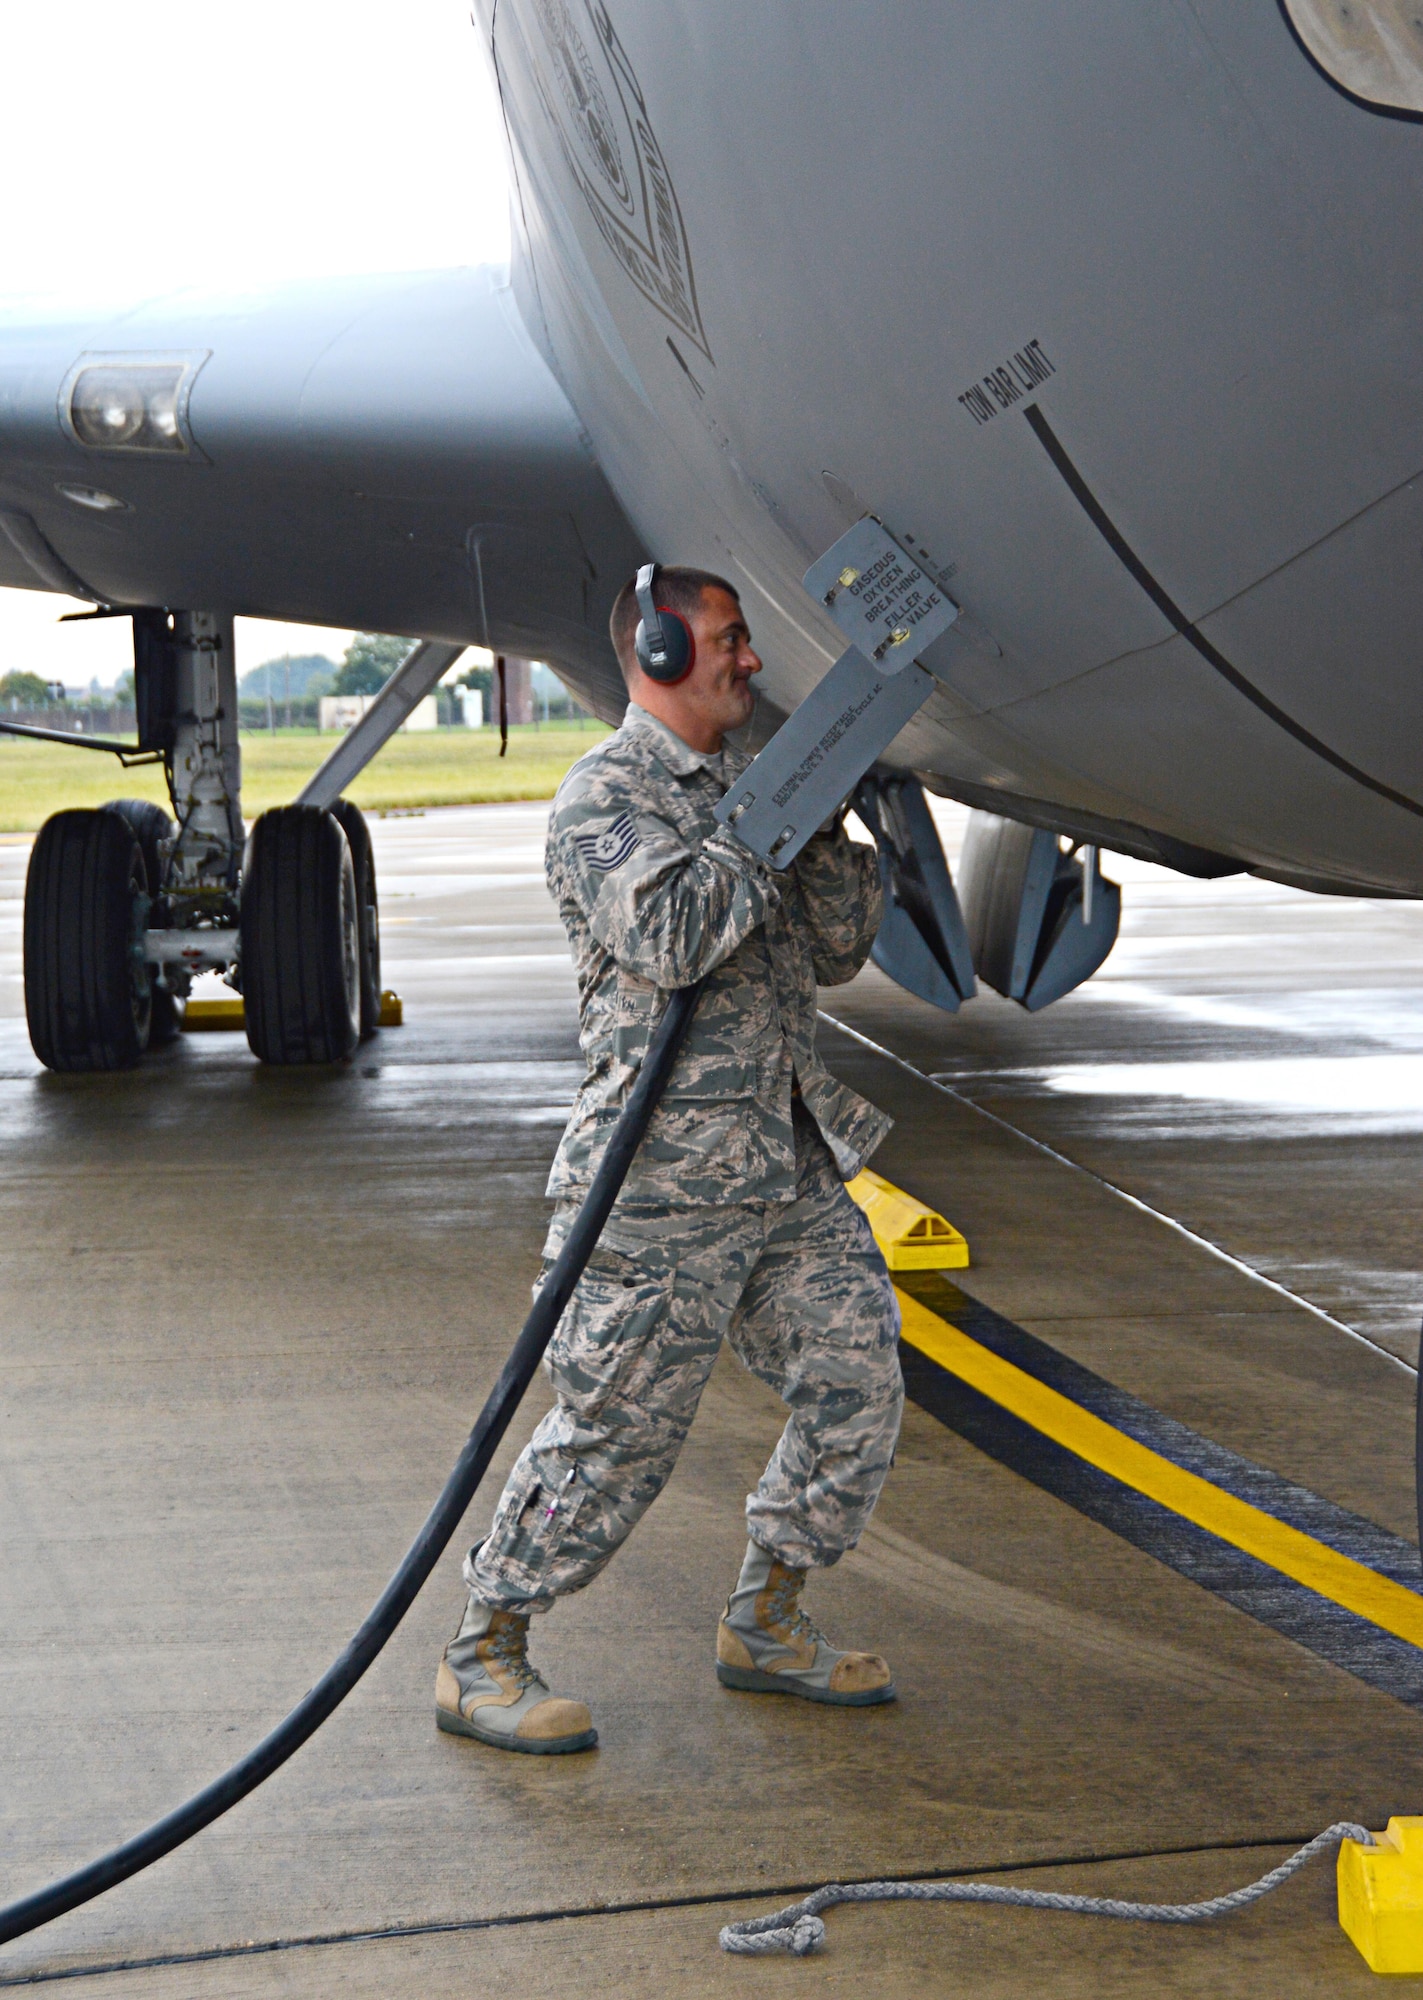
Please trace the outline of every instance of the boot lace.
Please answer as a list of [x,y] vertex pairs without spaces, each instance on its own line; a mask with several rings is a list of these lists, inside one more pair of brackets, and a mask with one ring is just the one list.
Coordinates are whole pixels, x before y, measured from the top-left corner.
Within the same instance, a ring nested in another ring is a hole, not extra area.
[[769,1622],[777,1628],[785,1626],[788,1638],[802,1640],[808,1643],[829,1643],[824,1634],[798,1603],[799,1595],[804,1583],[804,1572],[784,1572],[780,1581],[771,1592],[768,1599]]
[[487,1643],[488,1654],[505,1669],[521,1692],[532,1685],[543,1685],[541,1677],[527,1658],[527,1628],[510,1622],[502,1625]]

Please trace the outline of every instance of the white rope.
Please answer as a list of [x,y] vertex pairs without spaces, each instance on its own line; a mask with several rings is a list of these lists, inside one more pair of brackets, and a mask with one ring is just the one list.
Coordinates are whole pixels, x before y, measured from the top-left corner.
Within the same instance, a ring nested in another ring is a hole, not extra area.
[[851,1885],[827,1884],[800,1902],[769,1915],[726,1925],[719,1934],[723,1950],[736,1954],[757,1955],[787,1952],[804,1956],[825,1942],[825,1927],[820,1913],[839,1904],[893,1901],[986,1903],[1160,1923],[1202,1923],[1248,1907],[1274,1890],[1319,1855],[1337,1847],[1345,1838],[1373,1847],[1373,1835],[1360,1825],[1342,1821],[1327,1828],[1277,1867],[1253,1883],[1223,1895],[1188,1904],[1150,1904],[972,1882],[882,1881]]

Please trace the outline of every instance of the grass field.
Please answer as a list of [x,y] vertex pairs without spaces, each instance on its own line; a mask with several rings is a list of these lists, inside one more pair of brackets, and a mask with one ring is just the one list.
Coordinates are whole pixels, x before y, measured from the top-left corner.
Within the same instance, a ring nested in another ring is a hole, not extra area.
[[[550,798],[568,767],[608,731],[590,720],[582,726],[511,727],[507,758],[499,759],[497,729],[396,734],[348,790],[348,795],[368,811]],[[50,813],[71,806],[95,806],[115,797],[141,797],[169,805],[160,765],[123,770],[114,758],[65,746],[0,736],[0,832],[33,831]],[[243,808],[248,820],[267,807],[290,802],[338,741],[334,736],[282,730],[243,735]]]

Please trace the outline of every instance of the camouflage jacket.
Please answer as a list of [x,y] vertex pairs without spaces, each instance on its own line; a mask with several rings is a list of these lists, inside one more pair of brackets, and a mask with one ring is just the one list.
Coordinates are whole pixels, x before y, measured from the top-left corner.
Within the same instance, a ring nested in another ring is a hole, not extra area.
[[891,1119],[828,1075],[815,1051],[816,985],[847,982],[865,962],[878,927],[882,895],[875,853],[840,830],[818,833],[788,870],[774,873],[715,822],[713,809],[749,759],[732,749],[711,756],[693,751],[658,720],[631,704],[622,727],[577,763],[558,790],[550,820],[545,869],[572,947],[579,985],[581,1041],[588,1067],[550,1174],[547,1193],[558,1200],[581,1194],[592,1177],[671,990],[710,975],[678,1062],[624,1187],[624,1206],[791,1200],[796,1180],[791,1096],[795,1085],[848,1179],[888,1131]]

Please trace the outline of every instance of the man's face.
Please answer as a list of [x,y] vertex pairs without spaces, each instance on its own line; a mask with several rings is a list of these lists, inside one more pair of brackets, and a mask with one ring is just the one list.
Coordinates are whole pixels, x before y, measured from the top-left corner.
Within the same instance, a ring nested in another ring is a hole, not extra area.
[[750,681],[763,665],[751,646],[749,630],[739,604],[728,592],[713,588],[703,592],[699,608],[689,620],[696,648],[695,666],[685,682],[666,692],[684,697],[690,721],[693,715],[702,732],[720,735],[738,729],[750,719],[755,699]]

